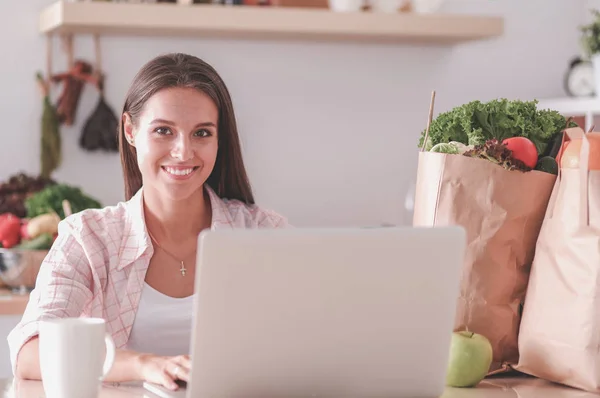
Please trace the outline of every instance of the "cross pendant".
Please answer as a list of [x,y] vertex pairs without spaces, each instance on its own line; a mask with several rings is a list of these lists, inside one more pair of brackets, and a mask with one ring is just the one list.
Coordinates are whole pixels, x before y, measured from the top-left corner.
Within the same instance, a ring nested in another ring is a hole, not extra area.
[[186,275],[186,271],[187,271],[184,265],[184,263],[185,262],[181,261],[181,266],[180,271],[183,277],[184,276]]

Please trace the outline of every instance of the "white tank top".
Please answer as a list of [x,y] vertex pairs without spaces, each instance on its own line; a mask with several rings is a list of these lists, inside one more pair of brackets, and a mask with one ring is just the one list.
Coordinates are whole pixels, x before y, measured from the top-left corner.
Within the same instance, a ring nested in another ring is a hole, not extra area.
[[142,292],[136,316],[126,348],[138,352],[167,356],[173,356],[185,354],[190,354],[190,339],[192,324],[192,316],[194,295],[183,298],[174,298],[161,293],[145,283]]

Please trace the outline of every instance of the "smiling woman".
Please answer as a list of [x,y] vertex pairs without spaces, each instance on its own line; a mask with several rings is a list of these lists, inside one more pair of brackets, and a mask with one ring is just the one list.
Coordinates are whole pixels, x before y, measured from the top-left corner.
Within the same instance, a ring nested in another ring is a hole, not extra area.
[[20,378],[40,379],[38,340],[39,322],[43,319],[66,317],[97,317],[106,319],[107,329],[118,348],[115,363],[105,381],[142,380],[161,384],[168,388],[177,389],[176,379],[187,381],[189,368],[189,351],[197,238],[201,231],[208,228],[276,228],[288,226],[286,219],[273,211],[258,207],[255,203],[242,158],[234,111],[228,90],[216,71],[204,61],[187,54],[167,54],[151,60],[135,76],[124,103],[119,131],[119,146],[124,176],[126,201],[103,209],[91,209],[72,215],[61,222],[57,239],[41,267],[38,279],[23,318],[8,337],[14,374]]
[[[170,88],[158,92],[149,99],[142,115],[136,115],[135,123],[130,113],[123,113],[124,133],[129,145],[135,149],[138,164],[144,183],[146,194],[151,190],[161,194],[153,197],[196,202],[201,198],[193,196],[201,192],[197,189],[208,179],[214,168],[218,150],[218,110],[212,99],[207,95],[193,88]],[[193,180],[196,184],[188,183]],[[244,169],[237,172],[244,173]]]

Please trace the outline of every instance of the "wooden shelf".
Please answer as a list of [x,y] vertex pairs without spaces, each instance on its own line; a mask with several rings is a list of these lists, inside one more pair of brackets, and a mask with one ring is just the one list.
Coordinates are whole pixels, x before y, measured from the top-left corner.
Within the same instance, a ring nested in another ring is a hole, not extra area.
[[230,6],[205,4],[181,5],[170,3],[136,3],[56,1],[42,11],[39,17],[39,28],[41,33],[159,36],[216,37],[286,39],[328,41],[356,41],[410,43],[451,44],[497,37],[503,33],[503,19],[499,17],[479,16],[402,13],[390,14],[367,12],[337,13],[326,9],[317,9],[278,7]]

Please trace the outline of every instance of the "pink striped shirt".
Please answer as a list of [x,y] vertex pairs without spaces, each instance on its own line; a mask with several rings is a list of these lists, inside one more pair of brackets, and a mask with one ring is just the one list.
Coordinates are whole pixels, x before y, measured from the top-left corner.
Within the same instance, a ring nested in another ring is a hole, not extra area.
[[[59,224],[59,236],[41,266],[36,283],[21,321],[9,334],[8,341],[13,372],[16,368],[17,353],[27,341],[38,334],[38,325],[41,320],[64,317],[103,317],[107,323],[107,332],[111,334],[117,347],[122,348],[126,345],[133,324],[145,278],[146,271],[153,253],[153,247],[145,226],[143,207],[143,189],[130,200],[102,209],[89,209],[66,218]],[[228,228],[275,228],[287,226],[287,220],[275,212],[235,200],[224,200],[218,197],[214,191],[207,187],[212,208],[212,218],[211,229]]]

